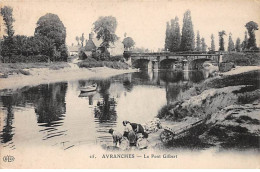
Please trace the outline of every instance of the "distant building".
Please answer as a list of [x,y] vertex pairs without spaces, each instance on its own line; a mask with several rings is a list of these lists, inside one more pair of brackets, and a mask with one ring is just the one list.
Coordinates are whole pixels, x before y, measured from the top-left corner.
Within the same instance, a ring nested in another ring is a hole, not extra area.
[[70,56],[78,55],[79,51],[79,49],[82,47],[79,45],[75,46],[68,46],[68,51]]
[[[86,43],[85,48],[85,53],[87,56],[91,55],[93,51],[95,51],[99,49],[102,43],[102,42],[101,38],[99,41],[97,38],[94,38],[94,34],[93,32],[89,34],[89,39]],[[123,55],[124,51],[124,47],[123,43],[119,40],[115,41],[117,42],[111,43],[110,44],[108,50],[111,56]]]

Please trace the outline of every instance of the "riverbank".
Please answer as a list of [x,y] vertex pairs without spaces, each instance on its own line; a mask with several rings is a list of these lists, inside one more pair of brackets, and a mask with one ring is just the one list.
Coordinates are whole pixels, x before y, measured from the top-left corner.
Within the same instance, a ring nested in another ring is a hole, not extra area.
[[77,64],[71,63],[67,63],[51,64],[49,65],[45,63],[47,65],[41,64],[25,64],[27,65],[21,64],[11,64],[11,68],[9,64],[1,64],[1,68],[2,72],[5,71],[10,74],[5,77],[0,78],[0,90],[5,89],[14,89],[19,88],[25,86],[33,86],[41,84],[49,83],[66,81],[71,80],[85,79],[98,78],[105,78],[110,77],[116,75],[133,72],[137,69],[114,69],[105,67],[87,68],[78,68]]
[[[221,149],[254,149],[259,150],[260,130],[260,119],[259,115],[260,111],[260,76],[260,66],[247,66],[243,67],[238,67],[231,71],[224,73],[220,76],[208,79],[201,83],[195,85],[188,90],[180,94],[177,100],[171,104],[163,107],[157,116],[163,121],[163,126],[169,126],[173,128],[186,126],[201,119],[206,119],[204,130],[202,134],[196,136],[173,141],[174,146],[170,146],[171,148],[182,147],[196,148],[217,147]],[[158,138],[160,133],[156,133],[155,136],[151,135],[151,141],[154,141],[153,146],[160,149],[166,148],[165,147]],[[155,142],[153,138],[158,137]]]

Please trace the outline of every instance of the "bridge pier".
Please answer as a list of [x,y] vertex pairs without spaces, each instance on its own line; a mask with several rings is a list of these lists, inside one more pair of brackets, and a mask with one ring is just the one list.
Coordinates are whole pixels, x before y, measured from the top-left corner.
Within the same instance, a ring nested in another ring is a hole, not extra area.
[[157,61],[152,61],[152,65],[153,63],[152,68],[154,70],[158,70],[159,68],[159,63],[161,62]]
[[189,71],[189,65],[187,60],[185,58],[182,62],[182,66],[183,70],[187,71],[188,69]]

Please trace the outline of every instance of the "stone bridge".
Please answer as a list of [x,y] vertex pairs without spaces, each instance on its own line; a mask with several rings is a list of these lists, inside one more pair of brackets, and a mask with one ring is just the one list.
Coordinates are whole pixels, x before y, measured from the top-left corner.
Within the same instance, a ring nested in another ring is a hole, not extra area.
[[168,52],[146,53],[139,53],[125,52],[124,55],[128,54],[128,58],[127,63],[131,66],[136,67],[134,68],[149,69],[157,70],[160,69],[174,69],[179,68],[183,70],[188,70],[201,69],[204,62],[209,60],[212,64],[217,65],[222,61],[222,54],[218,53],[211,54],[195,52],[189,53],[176,53]]

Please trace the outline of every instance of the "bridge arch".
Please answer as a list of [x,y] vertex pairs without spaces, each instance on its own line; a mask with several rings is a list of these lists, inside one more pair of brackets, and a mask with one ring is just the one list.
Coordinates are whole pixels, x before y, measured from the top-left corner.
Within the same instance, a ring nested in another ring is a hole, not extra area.
[[134,59],[136,60],[132,60],[132,66],[136,68],[145,69],[152,68],[152,62],[148,59]]
[[169,59],[167,58],[160,61],[160,69],[175,69],[175,65],[178,60],[176,59]]
[[194,70],[198,70],[203,69],[203,63],[207,61],[211,61],[211,59],[206,58],[203,58],[199,59],[195,59],[189,62],[189,69]]

